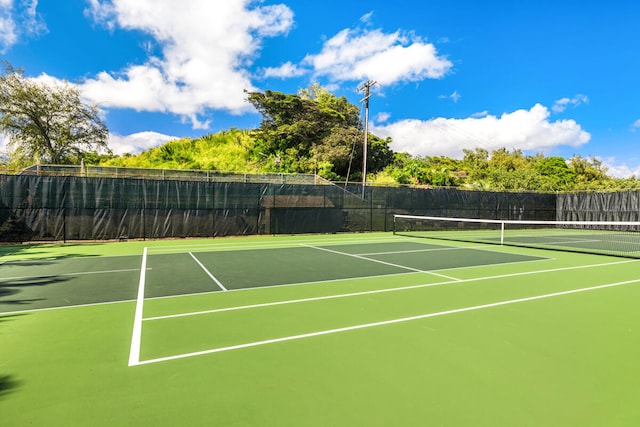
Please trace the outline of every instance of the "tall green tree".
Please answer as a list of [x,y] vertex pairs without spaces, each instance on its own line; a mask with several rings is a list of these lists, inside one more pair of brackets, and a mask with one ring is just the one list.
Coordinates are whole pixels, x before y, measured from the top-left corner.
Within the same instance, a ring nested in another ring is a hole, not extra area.
[[359,107],[350,103],[344,96],[337,97],[319,84],[315,83],[307,88],[298,90],[298,96],[303,99],[314,101],[322,111],[338,119],[337,123],[347,127],[361,128],[361,124]]
[[576,184],[574,189],[581,190],[602,189],[604,188],[615,187],[614,181],[606,174],[607,170],[600,160],[594,157],[587,159],[579,155],[575,155],[569,159],[569,167],[574,171]]
[[475,150],[463,149],[464,154],[463,165],[464,170],[468,173],[468,178],[471,183],[482,183],[487,179],[489,167],[489,153],[486,149],[480,148],[476,148]]
[[[335,179],[344,178],[351,171],[353,177],[357,176],[355,170],[361,175],[363,134],[360,125],[359,108],[349,102],[343,96],[339,98],[316,84],[295,94],[287,94],[271,91],[247,93],[247,100],[264,116],[260,126],[255,132],[257,155],[279,159],[277,166],[281,171],[292,172],[319,173],[326,178]],[[392,159],[393,154],[388,146],[390,140],[383,140],[372,135],[369,139],[371,148],[368,154],[369,165],[368,171],[372,173],[383,169]]]
[[98,108],[94,105],[88,105],[82,102],[78,88],[68,82],[48,84],[25,77],[22,70],[13,68],[10,63],[4,63],[4,73],[0,77],[0,129],[10,136],[9,147],[12,151],[10,157],[15,163],[22,164],[38,159],[46,163],[61,164],[79,163],[85,153],[92,151],[109,151],[107,143],[109,130],[99,117]]
[[553,156],[549,157],[537,156],[534,161],[533,168],[542,176],[541,185],[539,190],[548,191],[558,191],[567,190],[573,188],[576,178],[575,171],[569,168],[565,159],[561,157]]

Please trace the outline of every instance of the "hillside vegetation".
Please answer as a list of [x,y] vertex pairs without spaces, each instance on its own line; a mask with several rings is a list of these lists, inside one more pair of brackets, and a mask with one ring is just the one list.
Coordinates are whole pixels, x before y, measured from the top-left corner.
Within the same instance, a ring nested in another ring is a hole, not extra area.
[[[359,108],[342,97],[338,98],[320,86],[314,85],[295,94],[286,94],[272,91],[247,93],[247,100],[264,116],[260,127],[252,130],[232,129],[194,139],[175,140],[137,155],[126,155],[95,160],[103,165],[154,168],[209,170],[247,173],[268,172],[303,173],[317,174],[334,181],[359,181],[362,177],[363,134]],[[640,189],[640,182],[637,178],[617,179],[610,177],[601,162],[594,158],[587,159],[576,155],[569,159],[524,154],[521,150],[500,149],[489,152],[485,149],[465,150],[463,159],[431,156],[420,157],[402,153],[394,153],[388,146],[392,142],[370,134],[367,161],[367,181],[376,184],[393,185],[448,186],[479,189],[545,191]]]
[[102,165],[149,168],[184,169],[203,170],[233,171],[255,173],[262,171],[264,166],[253,154],[255,146],[255,140],[249,131],[233,129],[195,139],[181,139],[168,142],[163,145],[149,150],[135,156],[127,154],[102,161]]

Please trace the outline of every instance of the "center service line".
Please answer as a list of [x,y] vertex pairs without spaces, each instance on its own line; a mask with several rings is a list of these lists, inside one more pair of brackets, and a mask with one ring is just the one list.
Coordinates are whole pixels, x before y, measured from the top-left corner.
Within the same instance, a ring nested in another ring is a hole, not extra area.
[[192,252],[189,252],[190,255],[213,281],[215,282],[222,291],[228,291],[228,289],[210,272],[195,256]]
[[414,268],[402,265],[387,262],[370,258],[364,256],[337,251],[322,247],[309,245],[305,244],[301,244],[301,246],[307,247],[340,255],[352,257],[368,261],[391,266],[415,272],[428,274],[436,276],[455,281],[460,280],[456,278],[433,272],[434,271],[427,271]]

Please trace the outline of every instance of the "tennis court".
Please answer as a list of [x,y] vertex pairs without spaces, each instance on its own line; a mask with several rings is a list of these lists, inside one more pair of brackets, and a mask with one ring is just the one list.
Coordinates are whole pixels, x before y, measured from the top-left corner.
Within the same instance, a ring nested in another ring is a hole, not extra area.
[[419,239],[387,233],[153,241],[4,247],[0,263],[0,412],[3,426],[44,425],[276,425],[280,426],[349,425],[546,425],[638,425],[640,414],[635,398],[640,374],[640,312],[636,309],[640,291],[639,260],[601,255],[433,239]]

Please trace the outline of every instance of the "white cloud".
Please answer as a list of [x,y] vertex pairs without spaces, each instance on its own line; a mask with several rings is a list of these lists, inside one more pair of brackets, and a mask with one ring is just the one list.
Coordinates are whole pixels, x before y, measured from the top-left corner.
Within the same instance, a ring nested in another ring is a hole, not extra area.
[[624,178],[635,177],[640,178],[640,164],[630,165],[630,162],[634,162],[638,163],[638,158],[630,158],[626,159],[622,162],[618,159],[614,157],[609,157],[607,158],[598,158],[602,163],[606,170],[607,175],[617,178]]
[[179,138],[154,132],[142,132],[124,136],[116,134],[110,134],[108,144],[114,154],[121,155],[126,153],[137,154],[147,150],[161,145],[167,142]]
[[21,14],[21,23],[23,31],[29,34],[39,34],[46,33],[48,30],[44,21],[37,12],[38,0],[24,0],[20,2],[20,6],[23,8]]
[[568,106],[576,107],[582,104],[585,104],[589,102],[589,98],[585,95],[579,94],[571,98],[563,98],[556,101],[552,107],[552,111],[559,113],[565,111]]
[[591,135],[586,132],[573,120],[548,121],[550,114],[547,107],[537,104],[529,110],[518,110],[498,117],[490,115],[460,119],[437,118],[425,121],[412,119],[399,121],[385,126],[374,126],[371,131],[381,137],[392,137],[391,149],[398,152],[407,152],[414,155],[442,155],[457,158],[463,157],[463,149],[485,148],[489,151],[503,147],[537,152],[560,146],[570,146],[577,147],[589,142]]
[[263,76],[266,78],[280,78],[282,79],[294,77],[298,77],[304,75],[309,71],[296,65],[290,62],[286,62],[286,63],[278,67],[269,67],[264,69]]
[[387,112],[381,112],[377,114],[375,118],[375,122],[380,123],[384,123],[388,121],[391,117],[391,114]]
[[454,92],[449,95],[442,95],[438,98],[443,99],[449,99],[453,100],[454,103],[456,103],[460,100],[462,96],[455,90]]
[[[108,139],[108,145],[115,155],[121,155],[127,153],[134,154],[138,154],[151,148],[157,147],[169,141],[180,139],[175,136],[165,135],[160,133],[147,131],[148,132],[141,132],[128,135],[122,135],[110,133]],[[10,136],[4,133],[0,133],[0,155],[5,154],[9,151]]]
[[106,0],[87,0],[89,7],[84,11],[85,15],[91,17],[96,23],[97,21],[111,30],[115,29],[117,24],[116,19],[117,14],[115,6],[113,3]]
[[197,117],[208,109],[226,110],[237,114],[251,109],[245,101],[243,90],[254,90],[247,69],[259,51],[263,38],[286,33],[293,25],[293,12],[285,5],[258,6],[260,3],[243,0],[210,1],[206,0],[183,0],[177,8],[174,0],[90,0],[89,14],[97,21],[112,29],[136,30],[148,34],[162,49],[161,57],[149,57],[145,63],[132,65],[118,72],[105,71],[84,82],[81,87],[86,97],[106,108],[129,108],[141,111],[167,112],[180,115],[191,120],[194,127],[201,128],[207,124]]
[[374,11],[372,11],[368,13],[362,16],[361,15],[360,22],[367,24],[365,23],[370,23],[374,14]]
[[41,73],[38,77],[26,77],[30,80],[44,86],[53,86],[53,87],[67,84],[71,85],[74,84],[67,81],[57,78],[58,77],[51,76],[45,73]]
[[428,78],[435,79],[444,77],[451,69],[453,65],[448,59],[439,55],[433,44],[423,42],[419,37],[398,32],[387,34],[379,30],[367,30],[345,29],[325,42],[321,52],[316,55],[308,55],[303,62],[312,67],[316,76],[325,76],[334,81],[356,81],[372,79],[383,85],[387,85],[402,82],[420,81]]
[[27,36],[34,36],[42,34],[47,31],[46,25],[37,12],[38,0],[0,0],[0,53],[4,53],[19,41],[20,37]]
[[489,114],[490,113],[486,110],[483,111],[479,112],[478,112],[471,115],[472,118],[483,118],[488,116]]
[[4,53],[9,48],[16,43],[18,37],[17,34],[17,27],[13,17],[13,0],[0,0],[0,51]]
[[640,119],[639,119],[635,121],[632,126],[635,129],[640,128]]

